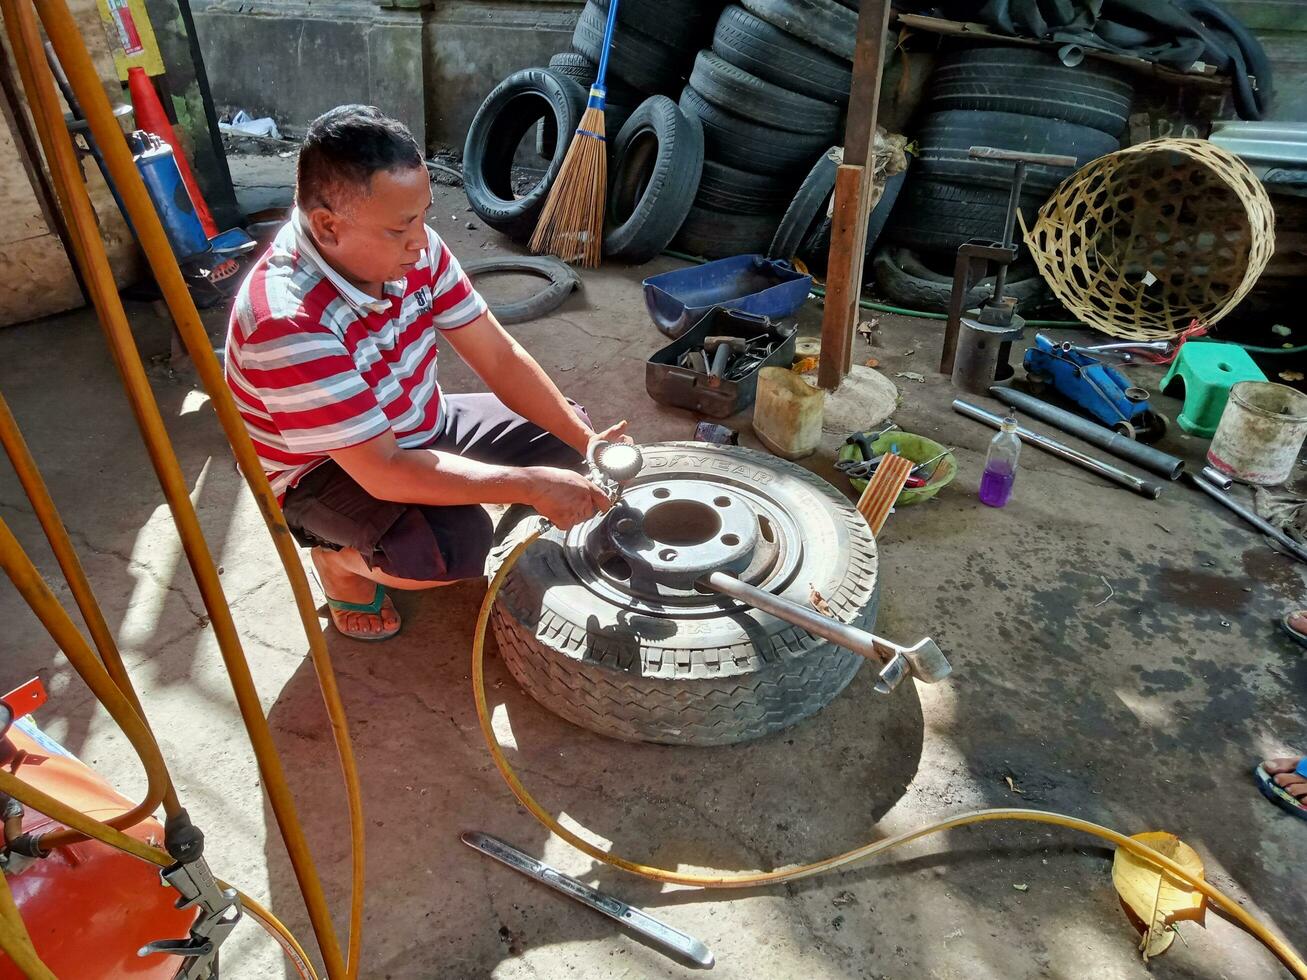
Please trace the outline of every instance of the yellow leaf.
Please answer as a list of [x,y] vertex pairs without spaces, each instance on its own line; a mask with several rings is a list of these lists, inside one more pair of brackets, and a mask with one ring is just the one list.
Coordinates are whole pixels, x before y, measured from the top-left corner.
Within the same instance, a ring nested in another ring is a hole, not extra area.
[[792,372],[800,374],[806,373],[816,368],[819,362],[819,358],[809,356],[797,360],[792,366]]
[[[1140,947],[1145,961],[1165,951],[1175,939],[1173,924],[1181,920],[1204,921],[1206,900],[1204,895],[1145,859],[1137,856],[1119,847],[1113,861],[1112,878],[1124,906],[1137,920],[1134,925],[1141,931]],[[1169,858],[1197,878],[1205,877],[1202,861],[1195,851],[1173,834],[1158,831],[1134,835],[1133,839]]]

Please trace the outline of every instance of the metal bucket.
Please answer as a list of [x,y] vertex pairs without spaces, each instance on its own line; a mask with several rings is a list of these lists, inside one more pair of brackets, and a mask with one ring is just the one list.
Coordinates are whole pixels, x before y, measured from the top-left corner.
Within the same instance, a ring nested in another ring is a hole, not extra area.
[[1244,381],[1234,385],[1207,454],[1208,462],[1218,470],[1241,482],[1260,485],[1282,484],[1289,479],[1307,433],[1307,395],[1287,386],[1270,382]]

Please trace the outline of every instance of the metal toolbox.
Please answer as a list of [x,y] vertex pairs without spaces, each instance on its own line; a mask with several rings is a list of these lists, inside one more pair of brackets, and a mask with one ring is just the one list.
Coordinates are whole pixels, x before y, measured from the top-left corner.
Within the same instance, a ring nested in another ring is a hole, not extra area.
[[[714,306],[682,335],[650,357],[646,364],[646,389],[655,401],[715,418],[726,418],[752,406],[755,400],[759,369],[768,366],[790,366],[794,358],[796,325],[794,321],[776,322],[764,316]],[[705,338],[720,336],[752,339],[769,334],[777,343],[770,354],[738,379],[716,378],[679,365],[683,353],[703,346]]]

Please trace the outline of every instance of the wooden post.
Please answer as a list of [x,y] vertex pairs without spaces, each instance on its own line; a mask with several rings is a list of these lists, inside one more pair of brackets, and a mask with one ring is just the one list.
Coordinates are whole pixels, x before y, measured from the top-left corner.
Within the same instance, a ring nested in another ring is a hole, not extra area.
[[843,162],[836,176],[818,381],[822,389],[835,390],[851,368],[854,333],[858,318],[866,236],[874,165],[874,141],[884,59],[884,47],[891,9],[891,0],[863,0],[859,14],[850,101],[845,134]]

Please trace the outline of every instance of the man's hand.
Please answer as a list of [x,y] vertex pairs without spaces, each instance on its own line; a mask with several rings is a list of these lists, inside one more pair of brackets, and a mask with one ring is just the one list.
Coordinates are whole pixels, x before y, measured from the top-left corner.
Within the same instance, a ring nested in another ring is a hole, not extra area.
[[611,502],[603,492],[585,477],[570,470],[547,467],[531,467],[529,471],[533,489],[531,504],[536,511],[560,529],[565,531],[601,512],[607,512],[611,507]]
[[623,420],[600,432],[591,434],[586,451],[586,459],[591,459],[595,446],[601,442],[616,442],[626,444],[633,444],[632,438],[625,433],[628,426],[628,420]]

